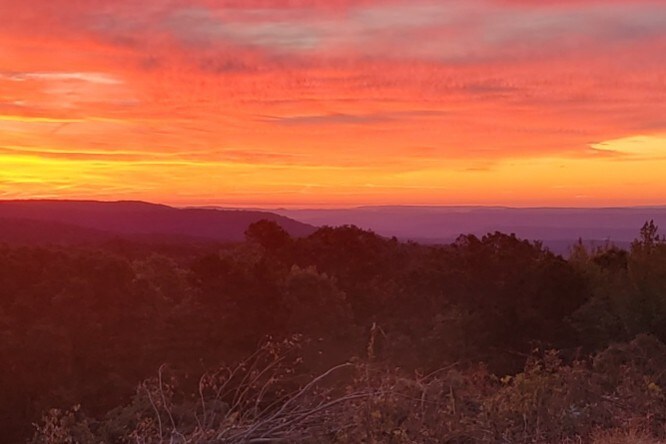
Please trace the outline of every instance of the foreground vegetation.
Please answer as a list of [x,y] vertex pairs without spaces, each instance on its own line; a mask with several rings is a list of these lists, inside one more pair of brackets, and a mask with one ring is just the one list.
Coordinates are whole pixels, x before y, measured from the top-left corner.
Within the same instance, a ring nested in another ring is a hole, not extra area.
[[248,228],[246,243],[219,248],[158,248],[114,243],[102,248],[0,248],[0,360],[0,427],[8,442],[58,443],[63,442],[394,442],[398,443],[553,442],[653,443],[665,438],[666,352],[666,246],[653,223],[646,224],[629,252],[609,246],[591,251],[579,243],[566,260],[547,251],[540,245],[497,232],[483,237],[463,236],[450,246],[425,246],[386,239],[353,227],[323,228],[306,238],[292,239],[274,223],[260,222]]
[[588,360],[565,365],[554,351],[529,359],[525,370],[515,375],[498,378],[482,365],[461,369],[453,365],[427,375],[416,373],[409,376],[397,370],[390,371],[360,362],[343,364],[298,385],[294,377],[300,364],[287,358],[297,349],[291,340],[286,351],[276,344],[268,344],[250,358],[234,367],[224,367],[202,376],[195,390],[182,388],[179,378],[161,368],[158,377],[143,382],[130,402],[109,412],[101,421],[89,418],[77,407],[68,411],[52,410],[44,416],[33,443],[73,442],[206,443],[288,442],[375,443],[473,443],[478,442],[519,443],[655,443],[666,434],[663,387],[665,383],[666,347],[653,337],[640,336],[629,343],[612,347]]

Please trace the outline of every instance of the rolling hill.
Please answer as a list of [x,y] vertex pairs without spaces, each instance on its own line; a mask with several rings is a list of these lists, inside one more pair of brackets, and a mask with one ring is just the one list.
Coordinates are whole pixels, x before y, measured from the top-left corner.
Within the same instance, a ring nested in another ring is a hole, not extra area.
[[197,240],[201,241],[236,242],[244,239],[244,232],[251,223],[264,219],[275,221],[293,236],[304,236],[313,232],[315,228],[287,217],[261,211],[222,210],[208,209],[180,209],[162,205],[132,201],[110,202],[85,201],[31,200],[21,201],[0,201],[0,242],[11,243],[88,243],[120,238],[127,239],[147,239],[167,241]]

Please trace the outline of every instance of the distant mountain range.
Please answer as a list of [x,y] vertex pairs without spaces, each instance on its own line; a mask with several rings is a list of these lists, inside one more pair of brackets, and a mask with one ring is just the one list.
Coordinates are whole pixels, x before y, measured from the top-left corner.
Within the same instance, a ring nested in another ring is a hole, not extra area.
[[116,239],[163,241],[201,241],[236,242],[244,239],[244,232],[251,223],[264,219],[275,221],[293,236],[304,236],[313,232],[315,227],[291,219],[287,217],[264,211],[221,210],[211,209],[180,209],[162,205],[131,201],[117,202],[38,200],[0,201],[0,242],[18,244],[69,243],[92,243]]
[[621,247],[625,247],[638,236],[641,227],[647,220],[653,220],[666,231],[666,207],[584,208],[518,208],[496,207],[433,207],[411,206],[382,206],[345,209],[309,209],[293,210],[287,209],[271,210],[275,213],[317,226],[351,224],[366,229],[370,229],[383,236],[394,236],[402,240],[411,240],[427,243],[452,242],[460,233],[481,235],[496,231],[515,234],[522,238],[541,241],[555,252],[566,253],[574,242],[581,238],[589,244],[602,244],[609,241]]
[[405,206],[384,206],[343,209],[283,209],[269,210],[214,208],[176,208],[163,205],[132,201],[110,202],[85,201],[26,200],[22,201],[0,201],[0,242],[19,244],[71,243],[94,243],[118,239],[164,242],[236,242],[244,240],[244,232],[251,223],[263,219],[274,220],[293,236],[306,236],[315,231],[317,226],[355,225],[384,236],[425,243],[450,243],[461,234],[481,235],[496,231],[515,234],[522,238],[541,241],[556,253],[566,253],[572,244],[580,238],[592,245],[599,245],[609,241],[621,247],[626,247],[638,236],[640,228],[647,220],[653,220],[666,231],[666,207],[584,208],[437,207]]

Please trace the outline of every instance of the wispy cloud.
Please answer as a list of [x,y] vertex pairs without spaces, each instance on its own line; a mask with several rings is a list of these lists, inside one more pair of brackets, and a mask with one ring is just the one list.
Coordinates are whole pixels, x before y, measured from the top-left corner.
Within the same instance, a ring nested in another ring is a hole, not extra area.
[[52,81],[76,81],[104,85],[117,85],[122,83],[122,81],[111,75],[103,73],[89,72],[26,72],[22,73],[0,73],[0,78],[19,82],[31,80]]
[[386,112],[382,112],[366,114],[345,114],[341,113],[325,114],[303,115],[279,116],[262,116],[260,120],[266,122],[287,125],[355,125],[378,124],[393,121],[402,121],[419,118],[433,118],[446,116],[448,114],[444,111],[424,110],[404,110],[406,111]]

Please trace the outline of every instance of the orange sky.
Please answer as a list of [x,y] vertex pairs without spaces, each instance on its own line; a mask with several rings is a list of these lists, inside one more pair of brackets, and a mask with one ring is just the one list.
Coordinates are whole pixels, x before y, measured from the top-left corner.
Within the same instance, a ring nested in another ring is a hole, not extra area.
[[137,199],[176,204],[335,206],[371,204],[475,204],[583,206],[666,204],[666,4],[663,0],[559,1],[484,0],[299,0],[146,0],[142,1],[0,0],[0,198],[45,198]]

